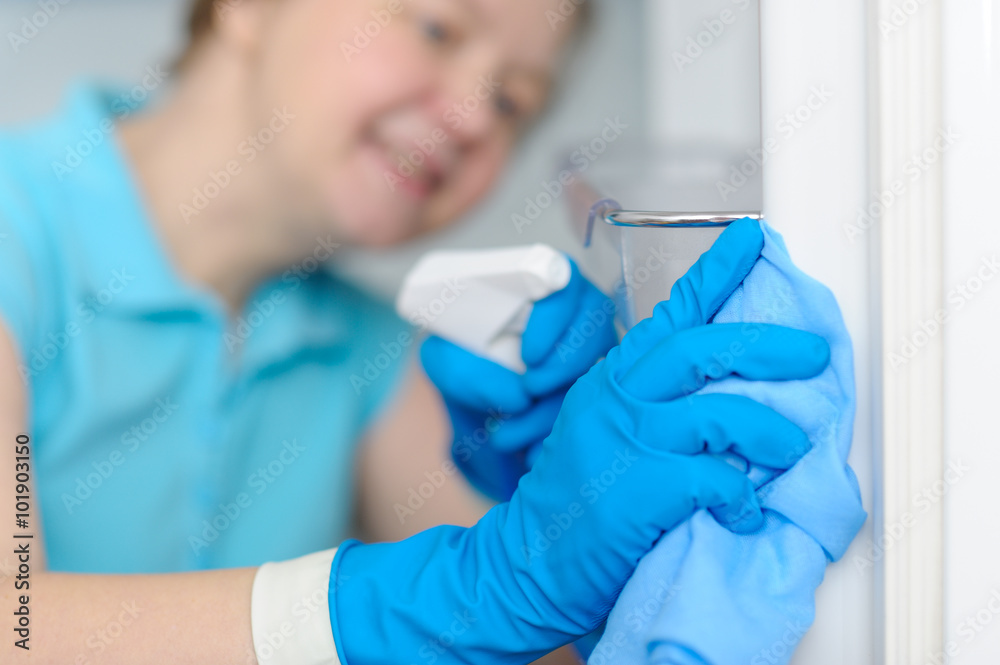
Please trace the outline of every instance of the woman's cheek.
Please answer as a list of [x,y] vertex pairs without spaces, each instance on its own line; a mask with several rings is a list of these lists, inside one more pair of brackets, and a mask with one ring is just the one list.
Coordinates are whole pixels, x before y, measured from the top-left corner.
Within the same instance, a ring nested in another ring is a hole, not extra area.
[[399,17],[375,37],[367,47],[350,58],[339,57],[343,69],[344,89],[351,90],[351,96],[367,100],[375,105],[386,106],[407,98],[435,80],[441,64],[430,57],[425,45],[415,38],[416,31]]
[[510,158],[512,140],[499,135],[488,144],[476,149],[476,154],[467,156],[460,165],[456,179],[447,189],[440,201],[434,201],[427,211],[431,229],[435,229],[449,225],[466,213],[489,194],[499,179]]

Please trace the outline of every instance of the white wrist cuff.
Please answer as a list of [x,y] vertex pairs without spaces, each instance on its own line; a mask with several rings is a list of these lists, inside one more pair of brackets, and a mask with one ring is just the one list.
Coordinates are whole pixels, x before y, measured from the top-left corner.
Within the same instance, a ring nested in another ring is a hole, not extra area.
[[332,632],[328,599],[330,572],[336,549],[332,549],[285,562],[265,564],[258,569],[253,583],[251,603],[251,624],[255,654],[260,665],[341,665]]

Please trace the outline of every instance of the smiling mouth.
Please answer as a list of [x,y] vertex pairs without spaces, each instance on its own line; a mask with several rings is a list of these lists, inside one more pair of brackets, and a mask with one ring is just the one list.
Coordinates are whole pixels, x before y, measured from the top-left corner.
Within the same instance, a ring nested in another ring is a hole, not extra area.
[[388,175],[386,179],[392,190],[399,190],[420,201],[428,198],[442,187],[445,181],[445,174],[433,155],[428,156],[416,148],[408,152],[388,143],[375,139],[374,145],[385,164]]

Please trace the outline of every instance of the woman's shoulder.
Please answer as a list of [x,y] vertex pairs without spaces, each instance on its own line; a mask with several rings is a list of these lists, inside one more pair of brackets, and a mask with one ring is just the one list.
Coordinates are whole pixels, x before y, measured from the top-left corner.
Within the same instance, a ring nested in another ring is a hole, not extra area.
[[36,122],[0,129],[0,315],[22,345],[30,342],[33,331],[52,323],[49,319],[57,315],[60,285],[64,283],[67,266],[72,264],[74,241],[65,227],[79,198],[73,196],[72,189],[87,189],[87,182],[71,180],[63,170],[66,151],[71,149],[70,111],[65,108]]
[[63,263],[59,256],[62,249],[57,241],[56,231],[52,226],[45,199],[35,196],[24,171],[13,169],[4,157],[0,156],[0,315],[21,347],[25,348],[31,345],[36,333],[56,315],[57,290]]
[[15,234],[26,250],[40,249],[42,245],[58,239],[58,229],[53,226],[66,217],[63,213],[72,200],[68,193],[74,188],[88,188],[88,183],[71,179],[72,169],[68,169],[67,163],[82,165],[82,156],[79,163],[69,155],[86,152],[88,156],[94,154],[96,145],[86,146],[74,139],[81,125],[91,124],[92,119],[81,109],[85,95],[78,89],[74,89],[59,109],[36,120],[14,126],[0,128],[0,225],[6,226],[8,236]]

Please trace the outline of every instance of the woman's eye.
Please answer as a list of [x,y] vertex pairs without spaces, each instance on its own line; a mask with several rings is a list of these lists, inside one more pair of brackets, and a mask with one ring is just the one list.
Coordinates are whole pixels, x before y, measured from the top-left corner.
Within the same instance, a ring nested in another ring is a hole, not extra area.
[[494,105],[498,113],[504,117],[515,118],[519,115],[519,109],[517,105],[511,97],[501,92],[497,94],[494,101]]
[[422,21],[422,29],[426,37],[430,40],[437,43],[443,44],[448,42],[450,37],[450,30],[441,22],[430,19]]

